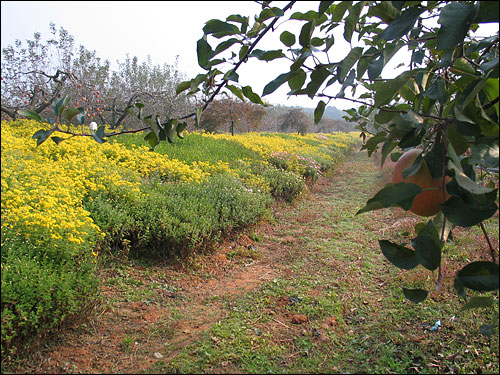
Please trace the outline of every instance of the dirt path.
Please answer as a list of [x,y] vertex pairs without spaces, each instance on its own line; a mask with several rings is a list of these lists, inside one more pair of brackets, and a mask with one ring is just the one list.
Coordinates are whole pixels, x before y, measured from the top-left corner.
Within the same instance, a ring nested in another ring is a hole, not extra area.
[[[300,249],[307,243],[310,248],[312,241],[323,242],[334,241],[336,237],[357,246],[367,238],[356,238],[356,225],[351,218],[352,214],[377,190],[375,183],[381,184],[380,174],[372,161],[367,159],[364,153],[355,155],[338,168],[332,179],[321,178],[311,190],[307,197],[293,206],[277,205],[274,211],[274,221],[266,223],[230,242],[221,244],[213,254],[192,259],[187,270],[177,269],[168,266],[131,263],[103,271],[102,303],[86,323],[68,332],[52,348],[36,352],[28,365],[23,371],[42,373],[136,373],[148,371],[159,359],[167,363],[214,324],[228,318],[227,302],[241,297],[244,293],[255,289],[263,283],[278,277],[285,277],[295,271],[289,265],[300,256],[307,258],[307,254],[301,254]],[[360,284],[356,292],[344,298],[351,299],[366,292],[366,286]],[[282,323],[291,316],[274,319],[274,324],[289,327],[291,323]],[[353,264],[361,264],[360,257],[351,259]],[[342,230],[345,225],[352,225],[354,230]],[[359,180],[368,179],[368,184],[360,184]],[[335,270],[336,263],[329,264],[330,269]],[[373,191],[365,191],[367,186],[373,186]],[[356,172],[356,183],[351,179]],[[232,372],[230,366],[224,371]],[[338,282],[343,282],[340,274]],[[333,324],[326,319],[325,324]]]

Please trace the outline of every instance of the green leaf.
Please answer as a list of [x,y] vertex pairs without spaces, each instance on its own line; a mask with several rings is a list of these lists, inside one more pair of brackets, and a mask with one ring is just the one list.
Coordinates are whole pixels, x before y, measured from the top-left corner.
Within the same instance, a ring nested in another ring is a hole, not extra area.
[[154,132],[150,132],[145,136],[144,140],[148,142],[151,147],[151,150],[155,150],[153,149],[159,144],[159,140],[157,136]]
[[483,307],[489,307],[493,306],[493,301],[492,297],[490,297],[472,296],[466,304],[462,306],[461,311],[478,308]]
[[469,145],[465,136],[454,128],[455,127],[451,127],[448,131],[448,139],[449,141],[453,146],[457,153],[461,155],[465,153],[469,148]]
[[326,52],[334,45],[335,39],[333,34],[328,36],[325,39],[325,47],[323,51]]
[[[499,327],[498,326],[498,323],[494,324],[484,324],[479,327],[479,333],[486,336],[491,336],[495,334],[495,328]],[[496,329],[496,332],[498,332],[498,329]]]
[[499,149],[498,140],[494,141],[486,138],[483,138],[476,144],[471,148],[470,164],[478,164],[486,168],[498,168],[499,164]]
[[170,143],[174,143],[174,137],[176,133],[176,128],[178,124],[178,120],[176,119],[169,119],[165,125],[165,130],[168,142]]
[[496,199],[497,191],[495,190],[489,193],[479,195],[473,194],[462,188],[458,184],[455,179],[446,185],[448,191],[452,196],[445,202],[441,204],[441,208],[447,219],[457,226],[466,227],[470,227],[480,223],[480,222],[489,218],[497,212]]
[[206,70],[208,70],[208,62],[212,55],[212,49],[211,47],[206,40],[202,37],[197,43],[197,50],[198,62],[199,66]]
[[441,248],[439,235],[431,219],[418,233],[418,235],[414,242],[415,254],[420,264],[430,270],[434,270],[438,268],[441,262]]
[[60,137],[54,136],[50,138],[52,139],[50,140],[53,140],[57,145],[66,139]]
[[299,12],[297,12],[293,13],[290,17],[290,19],[300,20],[307,21],[312,21],[318,18],[319,16],[317,12],[312,10],[309,11],[305,13]]
[[410,209],[413,203],[414,199],[422,190],[418,185],[411,183],[405,183],[401,182],[396,184],[389,184],[378,192],[374,197],[368,200],[366,206],[359,210],[356,214],[357,215],[361,213],[394,206],[403,208],[406,211]]
[[280,40],[285,46],[290,47],[296,42],[295,35],[291,33],[288,31],[284,31],[280,36]]
[[441,26],[437,35],[437,43],[436,48],[439,50],[450,50],[455,48],[458,44],[462,43],[468,32],[478,10],[476,5],[460,2],[451,2],[442,9],[440,15],[438,22]]
[[344,92],[346,88],[353,85],[356,74],[354,69],[352,69],[349,73],[347,77],[344,81],[341,88],[340,92],[335,96],[337,97],[344,97]]
[[397,146],[397,142],[393,140],[388,140],[383,144],[382,148],[381,161],[381,167],[383,166],[385,161],[387,157],[393,149]]
[[208,35],[212,33],[214,37],[219,38],[228,35],[239,34],[239,28],[234,25],[215,19],[206,22],[205,26],[203,28],[203,32]]
[[362,9],[366,2],[360,2],[349,8],[349,13],[345,20],[344,34],[344,39],[349,43],[351,43],[352,36],[354,32],[358,26],[359,19]]
[[198,128],[200,124],[202,112],[202,107],[196,107],[195,110],[195,124],[196,128]]
[[137,114],[133,106],[131,105],[130,105],[125,108],[125,112],[126,112],[131,115],[135,116]]
[[63,114],[65,118],[68,122],[71,122],[74,117],[78,114],[80,114],[80,110],[78,108],[72,107],[70,108],[68,108],[63,111]]
[[245,100],[244,96],[242,92],[238,87],[231,85],[226,85],[227,88],[236,96],[242,101],[245,102]]
[[454,74],[467,75],[475,75],[476,72],[472,64],[463,57],[460,57],[453,62],[452,71]]
[[266,61],[271,61],[275,59],[285,57],[285,56],[282,51],[283,50],[273,50],[271,51],[265,51],[259,58],[259,60]]
[[60,116],[65,106],[64,104],[66,100],[70,98],[68,97],[64,97],[66,98],[61,98],[57,100],[55,100],[52,104],[52,113],[57,116]]
[[323,67],[318,67],[320,68],[317,68],[312,72],[310,77],[311,79],[306,88],[309,98],[313,98],[320,87],[326,79],[327,77],[331,75],[331,74],[327,69]]
[[82,125],[84,124],[85,118],[85,114],[83,113],[79,113],[81,114],[76,115],[76,119],[79,124]]
[[499,289],[499,265],[495,263],[486,261],[479,261],[470,263],[456,273],[456,278],[466,287],[475,291],[494,291]]
[[445,81],[440,77],[438,77],[432,84],[423,94],[423,95],[435,100],[439,101],[442,105],[444,105],[448,99],[448,93],[446,90],[445,85]]
[[385,111],[382,107],[375,116],[375,122],[379,124],[385,124],[390,122],[396,114],[395,112],[387,111]]
[[230,81],[238,82],[239,78],[239,76],[234,70],[230,70],[224,75],[224,79]]
[[306,60],[306,59],[312,55],[312,51],[310,49],[306,49],[295,61],[290,67],[290,70],[293,71],[299,69]]
[[414,175],[419,172],[422,166],[422,160],[423,162],[422,154],[419,154],[415,160],[412,165],[403,170],[402,175],[403,179],[405,179]]
[[425,10],[424,8],[414,7],[409,7],[393,20],[386,29],[384,29],[380,35],[380,38],[388,41],[401,38],[402,36],[407,34],[413,27],[417,19]]
[[156,115],[156,125],[159,130],[157,136],[160,142],[163,141],[165,141],[167,137],[165,127],[166,123],[161,124],[160,117],[159,115]]
[[[454,227],[453,223],[452,223],[448,220],[444,220],[445,216],[441,210],[433,219],[432,221],[436,229],[439,234],[443,233],[443,241],[446,242]],[[445,224],[444,232],[442,232],[443,226],[443,221]]]
[[496,189],[491,189],[484,186],[478,184],[467,176],[467,175],[450,160],[448,163],[448,169],[454,171],[455,175],[455,179],[459,186],[464,189],[473,194],[478,195],[489,193],[494,191]]
[[368,68],[368,75],[370,80],[373,80],[379,77],[383,70],[384,66],[384,57],[382,53],[375,59],[374,59],[369,63]]
[[379,143],[385,142],[387,138],[387,133],[384,131],[378,133],[374,136],[369,138],[368,140],[362,148],[363,149],[367,149],[368,151],[368,156],[370,157],[373,152],[377,149]]
[[182,92],[190,88],[191,86],[191,82],[190,80],[188,81],[184,81],[177,85],[176,88],[176,95],[178,95]]
[[160,129],[155,119],[152,118],[152,115],[149,115],[143,119],[143,122],[147,124],[155,133],[158,137]]
[[177,135],[180,139],[184,139],[184,135],[183,133],[187,126],[187,122],[177,123],[175,130],[177,134]]
[[404,288],[403,286],[403,293],[407,299],[411,301],[411,302],[418,303],[422,302],[426,299],[428,295],[428,291],[421,289],[412,289]]
[[382,20],[384,23],[389,24],[397,17],[399,13],[398,9],[394,7],[391,1],[382,1],[372,6],[371,5],[367,14],[369,16],[374,16]]
[[299,42],[301,46],[305,48],[309,48],[312,35],[313,32],[315,27],[315,22],[314,20],[305,24],[304,24],[301,30],[299,37]]
[[356,68],[357,74],[356,72],[356,77],[359,81],[360,80],[366,72],[369,66],[369,65],[374,58],[372,55],[378,52],[377,48],[371,47],[368,50],[364,51],[363,56],[360,57],[357,64]]
[[239,59],[242,60],[243,60],[243,59],[249,48],[249,46],[247,45],[243,45],[240,50],[239,53]]
[[432,178],[435,179],[442,178],[443,174],[443,169],[444,165],[443,165],[445,158],[445,154],[444,145],[441,143],[436,143],[428,153],[424,156],[424,160],[430,172]]
[[265,96],[270,94],[280,87],[283,83],[287,82],[293,75],[293,72],[287,72],[289,73],[284,73],[280,75],[272,81],[267,84],[264,88],[263,91],[262,96]]
[[326,12],[326,10],[330,8],[330,6],[335,2],[333,1],[320,1],[319,9],[318,12],[318,16],[320,16]]
[[288,84],[291,90],[297,90],[301,89],[304,84],[307,77],[307,75],[303,69],[299,68],[300,69],[295,70],[291,76],[288,80]]
[[47,130],[45,130],[41,129],[35,132],[31,139],[37,139],[37,147],[47,140],[47,139],[55,130],[55,128]]
[[315,110],[314,111],[314,123],[317,124],[319,123],[323,115],[325,108],[326,104],[321,99],[317,105]]
[[264,103],[261,98],[257,94],[253,92],[251,87],[249,86],[245,86],[241,88],[244,96],[249,99],[252,103],[264,105]]
[[332,22],[338,22],[342,20],[346,11],[351,7],[352,3],[352,1],[341,1],[333,6],[332,17]]
[[23,110],[21,109],[17,111],[18,114],[29,119],[32,119],[37,121],[41,123],[43,121],[40,115],[37,113],[31,110]]
[[352,67],[354,66],[361,56],[363,52],[363,48],[361,47],[355,47],[351,49],[351,50],[346,57],[345,57],[340,66],[340,71],[338,75],[338,79],[340,83],[343,83],[345,78],[349,72]]
[[231,39],[221,42],[215,49],[212,57],[224,51],[236,43],[240,43],[240,41],[239,40],[235,38],[231,38]]
[[401,245],[393,243],[387,240],[379,240],[379,244],[382,252],[387,259],[398,268],[409,270],[414,268],[418,266],[419,262],[414,251]]
[[390,102],[400,89],[407,83],[409,79],[417,74],[416,70],[412,71],[408,71],[401,73],[398,77],[376,84],[375,91],[375,106],[379,107],[386,104]]
[[479,1],[480,5],[479,10],[473,23],[484,23],[497,22],[498,24],[499,18],[499,1]]
[[457,275],[455,275],[454,282],[454,288],[459,296],[461,296],[466,302],[467,298],[466,291],[465,292],[465,287],[457,277]]
[[274,12],[270,8],[266,8],[262,10],[260,14],[256,20],[259,22],[263,22],[275,16]]

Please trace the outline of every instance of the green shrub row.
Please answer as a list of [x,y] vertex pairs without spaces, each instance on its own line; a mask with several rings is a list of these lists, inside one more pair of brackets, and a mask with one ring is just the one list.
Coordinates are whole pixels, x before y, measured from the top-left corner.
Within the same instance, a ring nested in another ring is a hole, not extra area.
[[116,252],[125,252],[134,257],[142,256],[181,257],[209,246],[220,239],[226,233],[253,224],[269,212],[270,199],[268,194],[251,191],[244,186],[241,180],[225,175],[211,176],[205,183],[164,183],[158,179],[151,179],[141,185],[141,198],[134,202],[130,202],[121,196],[101,193],[85,203],[85,207],[90,213],[96,223],[106,234],[100,245],[101,249]]

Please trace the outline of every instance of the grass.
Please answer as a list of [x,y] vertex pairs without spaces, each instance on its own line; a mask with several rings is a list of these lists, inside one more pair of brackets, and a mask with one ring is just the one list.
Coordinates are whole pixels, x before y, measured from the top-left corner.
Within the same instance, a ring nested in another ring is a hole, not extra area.
[[[241,146],[238,142],[221,139],[215,139],[204,137],[200,134],[196,133],[191,133],[183,139],[179,139],[173,144],[162,142],[155,148],[155,152],[162,154],[174,159],[182,160],[189,164],[195,161],[200,161],[209,162],[217,165],[220,161],[229,163],[231,167],[235,167],[238,160],[250,159],[253,160],[261,160],[262,157],[256,152]],[[115,142],[119,142],[129,147],[133,145],[149,147],[148,143],[143,140],[144,136],[134,135],[123,135],[112,140]]]

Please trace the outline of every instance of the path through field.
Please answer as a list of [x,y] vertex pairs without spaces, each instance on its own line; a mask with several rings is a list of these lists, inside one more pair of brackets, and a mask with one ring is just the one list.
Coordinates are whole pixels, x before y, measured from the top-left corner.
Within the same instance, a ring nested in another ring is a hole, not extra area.
[[[220,245],[214,253],[194,258],[183,268],[153,264],[127,262],[103,270],[103,302],[85,324],[66,333],[58,343],[36,353],[23,370],[39,373],[132,373],[201,372],[205,373],[314,372],[372,372],[385,354],[389,371],[408,370],[452,371],[449,364],[457,361],[455,357],[446,362],[436,354],[425,359],[406,345],[426,343],[430,336],[419,323],[432,323],[433,315],[428,311],[419,316],[401,296],[398,271],[387,263],[380,252],[377,241],[394,233],[411,232],[417,218],[399,210],[380,210],[358,216],[354,215],[384,182],[376,165],[363,152],[350,157],[337,169],[332,177],[320,179],[306,197],[292,206],[276,205],[274,219]],[[442,313],[443,322],[451,320]],[[464,353],[461,360],[468,360]]]

